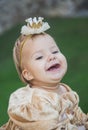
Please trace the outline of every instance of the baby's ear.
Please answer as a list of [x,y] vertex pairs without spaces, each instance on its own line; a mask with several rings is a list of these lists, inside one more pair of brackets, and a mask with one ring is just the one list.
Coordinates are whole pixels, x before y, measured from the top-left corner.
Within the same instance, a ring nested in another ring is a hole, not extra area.
[[24,78],[25,79],[28,81],[32,80],[33,78],[33,77],[30,72],[26,69],[25,68],[22,72],[22,75]]

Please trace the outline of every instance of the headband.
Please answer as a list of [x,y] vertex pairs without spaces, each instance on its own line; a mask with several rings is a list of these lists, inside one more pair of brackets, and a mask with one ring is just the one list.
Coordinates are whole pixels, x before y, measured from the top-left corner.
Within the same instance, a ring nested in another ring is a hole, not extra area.
[[29,37],[25,40],[23,40],[22,44],[21,42],[20,56],[20,67],[21,65],[22,60],[21,62],[22,59],[22,51],[23,47],[27,40],[29,38],[33,35],[35,34],[39,34],[44,32],[50,28],[49,24],[47,22],[43,22],[44,18],[42,17],[38,17],[38,20],[35,16],[34,18],[29,18],[25,20],[27,23],[27,25],[22,26],[21,30],[21,34]]

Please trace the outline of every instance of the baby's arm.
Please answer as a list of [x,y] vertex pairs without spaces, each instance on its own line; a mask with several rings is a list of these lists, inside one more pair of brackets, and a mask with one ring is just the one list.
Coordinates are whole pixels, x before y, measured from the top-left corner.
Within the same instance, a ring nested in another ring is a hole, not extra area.
[[[19,99],[19,95],[12,95],[10,99],[10,103],[8,111],[10,119],[15,123],[13,124],[15,124],[20,127],[24,129],[22,130],[50,130],[56,128],[57,121],[58,115],[58,111],[56,110],[57,108],[55,106],[55,101],[53,95],[50,96],[52,97],[47,97],[49,96],[45,93],[40,94],[39,92],[34,92],[32,96],[31,103],[28,98],[24,100],[25,99]],[[15,99],[15,105],[14,102],[14,97]]]
[[[74,110],[74,116],[73,123],[78,124],[76,125],[80,124],[78,125],[84,125],[85,128],[88,129],[88,116],[82,111],[80,107],[77,106]],[[80,126],[79,129],[81,129]]]

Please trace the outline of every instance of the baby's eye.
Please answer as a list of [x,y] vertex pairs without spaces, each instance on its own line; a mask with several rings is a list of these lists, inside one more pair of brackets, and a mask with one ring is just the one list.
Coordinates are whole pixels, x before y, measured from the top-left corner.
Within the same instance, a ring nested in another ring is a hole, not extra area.
[[38,60],[39,60],[43,58],[43,56],[40,56],[35,59]]
[[55,54],[59,52],[58,50],[54,51],[53,50],[52,54]]

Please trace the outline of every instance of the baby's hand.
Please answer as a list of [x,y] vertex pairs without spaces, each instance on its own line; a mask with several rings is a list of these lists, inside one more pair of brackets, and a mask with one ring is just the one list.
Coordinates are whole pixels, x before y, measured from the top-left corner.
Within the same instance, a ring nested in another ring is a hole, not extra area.
[[81,126],[80,127],[79,125],[78,130],[86,130],[85,126],[83,125]]
[[84,124],[86,129],[88,129],[88,112],[87,115],[87,119],[85,123]]
[[87,130],[85,129],[78,129],[78,127],[74,125],[67,121],[68,122],[64,123],[63,122],[59,125],[58,123],[58,128],[54,130]]
[[88,129],[88,121],[84,123],[86,124],[85,125],[86,129]]

